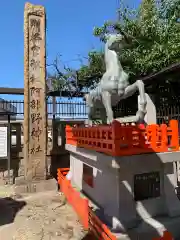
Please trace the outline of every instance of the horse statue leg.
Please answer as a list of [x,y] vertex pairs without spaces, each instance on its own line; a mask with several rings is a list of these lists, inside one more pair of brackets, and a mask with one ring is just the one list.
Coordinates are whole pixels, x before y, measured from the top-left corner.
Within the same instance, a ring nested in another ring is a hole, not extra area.
[[147,102],[145,93],[144,84],[142,80],[137,80],[135,83],[130,85],[125,88],[124,97],[123,95],[122,99],[125,99],[131,96],[137,91],[139,91],[140,99],[139,103],[138,104],[138,110],[135,117],[134,122],[143,122],[146,112],[146,108]]
[[[108,73],[110,72],[106,72],[103,76],[101,80],[100,87],[101,95],[101,99],[105,109],[106,115],[106,123],[111,123],[114,119],[114,117],[112,107],[112,103],[111,98],[113,93],[114,94],[117,92],[118,88],[118,77],[113,77]],[[105,114],[104,112],[102,115]],[[104,117],[103,120],[105,119]]]
[[111,123],[114,119],[112,107],[111,102],[111,93],[110,93],[107,91],[103,91],[101,95],[102,97],[102,102],[105,108],[107,116],[107,119],[108,123]]

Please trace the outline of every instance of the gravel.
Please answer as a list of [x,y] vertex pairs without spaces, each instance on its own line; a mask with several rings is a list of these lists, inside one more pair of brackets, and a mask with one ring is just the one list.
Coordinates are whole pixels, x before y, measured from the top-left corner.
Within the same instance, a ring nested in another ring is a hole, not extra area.
[[5,197],[0,199],[0,239],[7,240],[67,240],[80,240],[84,238],[86,234],[81,225],[75,213],[71,207],[66,201],[63,195],[55,192],[48,192],[44,193],[39,193],[23,197],[19,195],[13,195],[10,197]]

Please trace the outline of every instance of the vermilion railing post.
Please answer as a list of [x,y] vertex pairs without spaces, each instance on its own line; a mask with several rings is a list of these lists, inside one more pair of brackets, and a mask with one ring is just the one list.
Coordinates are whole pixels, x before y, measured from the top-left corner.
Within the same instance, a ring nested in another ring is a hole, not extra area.
[[84,200],[84,215],[83,224],[85,229],[87,230],[89,227],[89,203],[88,199],[84,198],[86,199],[82,199]]
[[146,130],[147,128],[147,135],[148,141],[150,144],[153,151],[156,152],[157,146],[157,129],[158,125],[154,124],[150,125],[147,125]]
[[168,140],[167,129],[167,125],[165,124],[161,124],[160,128],[161,136],[161,140],[160,138],[161,142],[160,147],[161,149],[160,150],[161,152],[165,152],[168,151]]
[[163,236],[162,237],[158,237],[151,239],[154,240],[174,240],[174,239],[171,233],[167,231],[164,231]]
[[171,233],[167,231],[165,231],[163,237],[164,240],[173,240],[174,239]]
[[170,146],[172,149],[172,151],[178,151],[179,149],[179,138],[178,134],[179,136],[178,121],[176,120],[171,120],[169,125],[170,127],[170,131],[169,135],[171,136]]

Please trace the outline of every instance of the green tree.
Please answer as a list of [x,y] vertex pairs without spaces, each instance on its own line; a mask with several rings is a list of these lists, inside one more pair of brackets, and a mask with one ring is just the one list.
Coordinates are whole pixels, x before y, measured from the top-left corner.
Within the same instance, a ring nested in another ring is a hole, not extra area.
[[89,88],[93,88],[96,83],[99,82],[103,72],[105,72],[105,68],[104,57],[103,51],[90,51],[88,55],[88,64],[86,65],[82,65],[80,69],[77,71],[78,75],[78,83]]
[[[180,0],[143,0],[138,9],[132,10],[126,6],[122,5],[121,9],[118,10],[119,14],[119,18],[117,22],[106,21],[102,27],[95,27],[94,31],[94,35],[99,38],[102,42],[105,42],[105,33],[118,32],[124,33],[128,42],[127,46],[122,51],[119,56],[121,62],[124,69],[129,73],[131,82],[140,77],[156,72],[169,65],[180,61],[180,26],[179,22],[180,4]],[[100,79],[105,69],[104,64],[103,51],[91,51],[88,56],[88,64],[81,67],[78,71],[78,76],[79,82],[81,82],[85,85],[91,86]]]
[[[64,64],[61,60],[61,55],[60,55],[56,57],[56,58],[53,62],[53,63],[47,65],[47,81],[49,86],[53,88],[54,91],[59,91],[60,93],[60,97],[62,92],[66,92],[68,97],[78,96],[83,86],[81,85],[83,84],[78,84],[77,77],[78,74],[77,71]],[[49,67],[51,67],[51,74],[50,72],[48,68]]]
[[[105,33],[119,32],[124,34],[128,43],[124,49],[120,53],[119,58],[125,71],[130,75],[130,82],[136,81],[135,79],[154,73],[172,64],[180,61],[180,18],[179,20],[180,12],[180,0],[142,0],[142,1],[138,9],[133,10],[121,3],[121,8],[118,9],[119,17],[118,21],[114,22],[110,21],[106,21],[101,27],[95,27],[93,32],[94,36],[98,37],[103,44],[105,41]],[[94,84],[98,82],[105,71],[105,67],[103,50],[94,50],[89,52],[87,59],[87,64],[82,64],[78,71],[64,65],[60,68],[57,63],[57,58],[52,65],[55,69],[54,73],[49,76],[53,81],[54,88],[60,90],[65,89],[69,92],[72,88],[79,92],[84,85],[89,88],[94,86]]]

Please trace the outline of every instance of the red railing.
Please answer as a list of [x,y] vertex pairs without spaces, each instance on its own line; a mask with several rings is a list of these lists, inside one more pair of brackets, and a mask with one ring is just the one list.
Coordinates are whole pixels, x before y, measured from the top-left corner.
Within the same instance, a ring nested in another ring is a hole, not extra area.
[[173,236],[172,235],[172,234],[167,231],[164,231],[164,233],[162,237],[153,238],[152,240],[174,240]]
[[[65,177],[69,170],[69,168],[59,168],[58,171],[58,183],[60,186],[60,190],[63,192],[67,199],[74,209],[79,217],[85,229],[90,231],[88,232],[92,233],[98,240],[117,240],[116,236],[112,233],[108,227],[103,223],[100,220],[95,214],[89,206],[89,204],[88,199],[85,198],[81,196],[79,192],[73,188],[70,181],[65,178]],[[153,240],[173,240],[173,237],[169,232],[165,231],[163,237],[153,238]]]
[[70,181],[65,178],[66,173],[67,175],[67,170],[62,169],[58,169],[58,183],[60,184],[60,188],[62,192],[63,192],[67,199],[67,200],[72,206],[78,215],[85,229],[88,229],[89,224],[88,223],[88,212],[89,208],[88,199],[84,198],[81,197],[79,192],[74,189],[71,185]]
[[74,127],[66,126],[66,143],[69,144],[88,149],[90,149],[110,155],[115,156],[122,156],[138,154],[154,152],[159,152],[178,151],[179,149],[178,128],[178,124],[177,120],[171,120],[168,126],[164,124],[158,125],[154,124],[145,126],[141,124],[142,125],[123,125],[116,121],[115,121],[110,125],[102,125],[90,127]]
[[90,232],[92,232],[94,236],[96,236],[98,240],[117,240],[117,239],[105,224],[100,221],[100,220],[90,208],[89,211],[89,228]]

